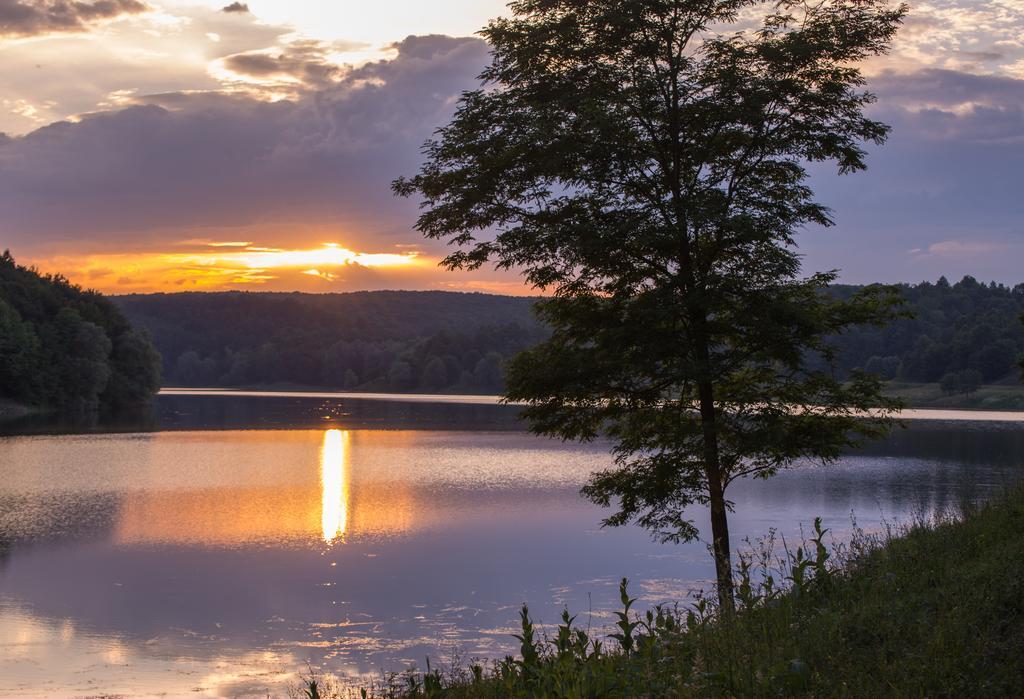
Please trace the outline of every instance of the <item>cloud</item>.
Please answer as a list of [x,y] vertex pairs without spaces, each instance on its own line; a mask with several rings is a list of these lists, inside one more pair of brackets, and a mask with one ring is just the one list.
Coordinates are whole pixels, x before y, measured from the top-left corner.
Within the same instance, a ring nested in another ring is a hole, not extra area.
[[961,258],[967,256],[984,255],[1009,252],[1010,246],[1005,243],[996,243],[985,241],[946,240],[929,245],[925,254]]
[[871,60],[873,66],[904,71],[932,68],[937,68],[981,74],[1013,75],[1013,64],[1024,56],[1024,43],[1021,38],[1024,27],[1024,4],[1016,0],[918,0],[911,3],[911,9],[894,41],[892,52],[889,56]]
[[283,238],[316,244],[333,239],[355,249],[385,251],[393,243],[418,242],[410,228],[416,214],[415,203],[394,199],[388,186],[393,177],[416,170],[421,142],[450,117],[460,91],[475,84],[475,76],[488,57],[486,45],[475,38],[412,37],[395,45],[396,57],[348,70],[322,89],[304,92],[297,99],[268,102],[241,95],[177,92],[139,98],[128,108],[92,114],[77,122],[59,122],[0,143],[0,217],[7,246],[51,253],[67,246],[97,249],[119,247],[144,248],[168,239],[200,238],[253,241],[257,245],[277,246]]
[[282,89],[300,86],[304,88],[322,87],[337,82],[349,68],[336,62],[334,54],[363,48],[359,44],[340,42],[331,43],[312,40],[295,40],[277,49],[246,52],[227,56],[220,62],[224,69],[237,77],[255,82],[254,90],[271,88]]
[[290,27],[265,23],[248,14],[226,14],[214,9],[191,6],[173,12],[163,10],[130,16],[103,26],[102,31],[43,36],[25,40],[0,41],[0,132],[25,133],[44,125],[83,114],[126,106],[137,96],[155,93],[242,90],[244,79],[235,74],[224,80],[210,69],[226,56],[287,45],[295,37]]
[[[369,284],[382,288],[394,285],[396,279],[422,285],[425,277],[436,275],[436,260],[421,259],[416,252],[392,253],[357,252],[332,243],[309,249],[272,250],[247,246],[238,247],[231,242],[226,250],[215,242],[195,250],[160,253],[119,253],[61,256],[48,260],[47,265],[55,265],[66,275],[86,283],[125,292],[152,292],[185,285],[192,289],[242,288],[254,286],[273,289],[301,287],[313,290],[325,290],[323,282],[331,282],[334,288],[364,288]],[[115,270],[120,276],[113,280]]]
[[871,88],[887,106],[896,106],[915,108],[934,106],[945,107],[956,107],[966,104],[979,104],[991,106],[1010,104],[1017,107],[1024,106],[1024,82],[1008,76],[990,75],[980,75],[944,69],[926,69],[909,73],[890,71],[871,78]]
[[891,123],[897,131],[913,132],[914,138],[923,142],[940,141],[979,145],[1024,143],[1024,80],[995,75],[979,75],[957,71],[930,69],[908,74],[885,73],[872,80],[871,87],[879,97],[879,114]]
[[236,1],[222,8],[221,11],[227,13],[249,13],[250,10],[247,4]]
[[84,31],[95,22],[146,12],[150,8],[137,0],[96,0],[92,2],[82,2],[71,0],[0,0],[0,36],[19,37],[55,33]]

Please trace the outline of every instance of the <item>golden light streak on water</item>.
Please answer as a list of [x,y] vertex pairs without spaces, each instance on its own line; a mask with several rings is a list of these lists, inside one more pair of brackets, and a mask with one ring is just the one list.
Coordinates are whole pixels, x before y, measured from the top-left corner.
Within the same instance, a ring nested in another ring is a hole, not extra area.
[[350,495],[348,465],[349,449],[349,432],[332,429],[325,432],[321,452],[322,520],[322,530],[324,542],[330,543],[338,539],[344,540],[344,536],[347,530]]

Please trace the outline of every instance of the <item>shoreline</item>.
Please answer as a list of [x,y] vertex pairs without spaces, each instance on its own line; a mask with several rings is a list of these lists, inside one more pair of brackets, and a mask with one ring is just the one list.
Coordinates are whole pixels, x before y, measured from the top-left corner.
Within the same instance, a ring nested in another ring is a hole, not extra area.
[[[428,402],[475,405],[495,405],[524,406],[519,402],[503,403],[500,396],[481,394],[442,394],[375,392],[355,392],[320,390],[226,388],[208,388],[164,387],[158,392],[157,396],[197,396],[291,398],[368,400],[399,402]],[[996,410],[981,408],[935,407],[921,407],[910,405],[896,416],[898,420],[936,422],[1002,422],[1011,423],[1024,422],[1024,410]]]

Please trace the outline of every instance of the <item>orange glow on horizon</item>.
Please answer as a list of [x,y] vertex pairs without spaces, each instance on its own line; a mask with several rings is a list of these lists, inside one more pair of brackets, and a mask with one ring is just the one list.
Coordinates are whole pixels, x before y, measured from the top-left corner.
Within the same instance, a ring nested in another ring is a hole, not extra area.
[[515,271],[497,271],[484,268],[467,272],[454,272],[441,268],[439,259],[405,245],[395,245],[399,252],[365,252],[353,250],[336,243],[325,243],[318,247],[279,248],[234,239],[216,240],[193,238],[175,244],[186,251],[90,253],[68,253],[34,257],[15,254],[19,263],[34,267],[44,273],[58,273],[85,288],[108,294],[238,290],[317,293],[383,290],[443,290],[517,296],[544,296],[543,292],[531,287]]
[[320,248],[302,249],[285,249],[262,247],[243,242],[185,241],[184,245],[202,245],[196,252],[158,252],[60,255],[49,258],[23,260],[44,272],[60,273],[84,287],[107,293],[141,293],[198,290],[206,291],[256,287],[272,285],[279,290],[290,286],[297,289],[328,291],[323,282],[335,282],[342,286],[351,279],[356,287],[360,277],[372,273],[395,275],[399,278],[436,267],[437,262],[415,251],[396,253],[354,251],[335,243],[325,243]]

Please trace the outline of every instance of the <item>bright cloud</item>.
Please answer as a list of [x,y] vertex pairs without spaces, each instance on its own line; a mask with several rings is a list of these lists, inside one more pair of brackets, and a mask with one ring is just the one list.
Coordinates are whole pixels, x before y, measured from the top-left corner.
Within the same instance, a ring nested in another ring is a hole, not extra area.
[[373,3],[323,2],[319,0],[297,0],[223,4],[223,0],[165,0],[145,4],[136,0],[105,0],[98,2],[0,0],[0,91],[7,104],[0,104],[0,132],[25,133],[43,124],[117,106],[111,97],[124,94],[147,95],[181,91],[228,92],[269,99],[296,98],[303,89],[319,88],[336,81],[350,68],[395,55],[394,43],[414,34],[472,35],[491,17],[505,12],[505,0],[449,0],[439,3],[387,0]]
[[1016,62],[1024,58],[1024,4],[1016,0],[927,0],[910,3],[911,11],[889,57],[877,60],[876,65],[889,69],[906,71],[926,68],[956,70],[970,73],[1011,75]]

